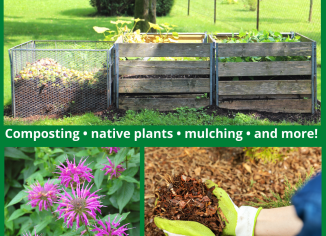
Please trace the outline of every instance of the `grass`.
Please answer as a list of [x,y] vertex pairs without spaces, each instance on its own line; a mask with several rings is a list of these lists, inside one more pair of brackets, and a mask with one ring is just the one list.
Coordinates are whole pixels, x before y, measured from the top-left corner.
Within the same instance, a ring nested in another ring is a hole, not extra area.
[[[10,65],[7,51],[11,47],[30,40],[99,40],[103,37],[93,31],[92,26],[100,26],[115,29],[114,25],[109,22],[118,18],[116,17],[102,17],[94,16],[95,10],[90,5],[88,0],[58,0],[54,1],[48,0],[37,1],[33,0],[5,0],[4,5],[4,105],[11,104]],[[241,27],[246,30],[250,30],[255,27],[255,13],[245,10],[242,3],[231,5],[217,3],[217,23],[213,24],[213,1],[191,0],[190,16],[187,16],[187,0],[175,0],[175,4],[169,16],[156,18],[158,23],[166,22],[178,25],[177,32],[237,32]],[[307,1],[299,0],[277,1],[279,0],[262,0],[260,13],[261,17],[260,29],[266,29],[276,31],[296,31],[314,39],[318,42],[318,53],[320,56],[320,1],[314,1],[313,18],[312,23],[307,23]],[[61,120],[52,120],[36,121],[28,124],[44,124],[55,125],[78,124],[82,125],[105,124],[110,124],[110,122],[103,122],[89,113],[82,116],[65,118]],[[140,118],[135,122],[135,117],[130,117],[129,121],[124,119],[114,124],[142,124],[142,113],[136,116]],[[5,118],[5,124],[26,124],[21,120],[14,120],[10,118]],[[221,124],[233,124],[235,120],[225,120],[221,118],[211,122]],[[318,68],[318,99],[321,100],[320,91],[321,68]],[[171,119],[172,124],[182,124],[180,119]],[[121,19],[130,20],[130,17],[122,17]],[[156,119],[154,115],[147,119]],[[319,55],[318,64],[322,63]],[[252,124],[258,121],[247,121]]]
[[[149,110],[144,110],[137,114],[136,112],[129,110],[124,117],[117,121],[113,122],[109,120],[103,120],[91,113],[87,113],[83,115],[79,116],[66,117],[61,119],[53,120],[55,119],[47,119],[32,121],[25,121],[19,117],[15,119],[6,117],[4,119],[4,125],[301,125],[298,123],[292,123],[284,121],[282,122],[271,122],[267,119],[261,120],[257,120],[254,116],[236,112],[232,113],[234,117],[233,119],[225,117],[209,115],[204,112],[184,109],[180,109],[177,113],[164,115],[157,111]],[[305,125],[320,125],[320,122],[316,124],[316,123],[305,122]]]

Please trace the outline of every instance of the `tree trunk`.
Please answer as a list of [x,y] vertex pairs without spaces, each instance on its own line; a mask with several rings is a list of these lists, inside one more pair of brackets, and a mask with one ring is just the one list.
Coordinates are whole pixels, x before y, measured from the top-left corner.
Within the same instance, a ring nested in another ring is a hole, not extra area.
[[309,18],[310,19],[308,19],[310,23],[312,19],[312,14],[313,4],[313,0],[310,0],[310,5]]
[[[137,18],[143,19],[146,21],[139,21],[136,26],[135,29],[135,30],[140,29],[141,32],[147,32],[149,28],[149,23],[147,22],[156,23],[156,0],[136,0],[135,3],[135,13],[134,17]],[[152,28],[150,32],[157,32],[154,30]]]

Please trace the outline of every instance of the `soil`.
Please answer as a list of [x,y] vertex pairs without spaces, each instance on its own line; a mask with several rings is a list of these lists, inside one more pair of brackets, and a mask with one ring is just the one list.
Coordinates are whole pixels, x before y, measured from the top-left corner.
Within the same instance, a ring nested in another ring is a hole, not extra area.
[[[261,112],[253,110],[233,110],[220,108],[216,106],[206,106],[203,111],[198,111],[198,113],[204,112],[209,115],[218,116],[224,116],[233,119],[238,112],[243,114],[250,115],[259,120],[264,120],[266,119],[272,122],[280,122],[284,121],[291,122],[296,122],[300,124],[304,125],[308,122],[317,123],[321,121],[321,109],[319,108],[313,115],[308,113],[279,113]],[[92,113],[100,117],[104,120],[110,120],[114,122],[125,116],[126,110],[122,109],[118,109],[112,106],[107,109],[103,109]],[[60,114],[44,115],[32,115],[23,119],[23,120],[30,121],[38,120],[48,118],[58,119],[64,116],[70,117],[69,116],[81,115],[84,113],[74,113],[69,110]],[[4,107],[4,116],[12,117],[12,110],[11,105]],[[160,113],[164,114],[172,113],[179,113],[176,111],[166,111]],[[316,103],[321,107],[321,102],[319,101]]]
[[237,206],[248,205],[252,205],[248,202],[257,202],[265,196],[269,197],[274,200],[271,190],[283,199],[285,194],[286,180],[292,187],[302,179],[305,179],[308,173],[316,173],[321,171],[321,147],[279,148],[279,154],[283,157],[280,161],[264,163],[262,160],[251,160],[246,154],[243,148],[215,147],[147,147],[145,152],[145,236],[164,236],[163,231],[157,228],[153,221],[157,186],[166,186],[166,181],[164,177],[168,175],[172,176],[184,173],[186,175],[201,178],[203,182],[208,179],[211,180],[226,191],[230,197]]
[[158,216],[166,219],[173,220],[194,221],[204,225],[213,231],[216,236],[221,235],[222,231],[225,226],[225,221],[224,216],[219,207],[218,200],[214,194],[212,193],[215,187],[208,189],[201,179],[193,178],[180,173],[178,176],[172,176],[166,175],[165,178],[166,184],[158,187],[156,193],[155,193],[157,201],[154,210],[154,216]]

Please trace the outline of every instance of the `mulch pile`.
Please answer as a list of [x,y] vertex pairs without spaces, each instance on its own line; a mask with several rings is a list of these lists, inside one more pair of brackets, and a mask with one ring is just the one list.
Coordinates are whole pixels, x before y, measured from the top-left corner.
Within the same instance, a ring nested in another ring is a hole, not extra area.
[[280,148],[280,152],[283,156],[283,160],[275,163],[264,163],[263,161],[249,160],[245,155],[243,148],[204,148],[192,147],[156,148],[150,147],[145,149],[145,235],[164,235],[162,231],[157,228],[153,221],[155,204],[155,194],[156,186],[161,186],[166,185],[166,180],[162,177],[168,175],[172,176],[186,173],[190,176],[201,178],[203,182],[208,179],[211,180],[226,191],[237,206],[248,205],[248,201],[259,202],[254,198],[263,199],[263,196],[273,197],[270,191],[273,191],[283,197],[284,197],[285,184],[286,178],[292,186],[298,182],[300,178],[305,179],[307,173],[310,173],[312,167],[314,172],[321,171],[321,148],[317,147],[284,148]]
[[[205,107],[203,111],[198,111],[199,116],[203,112],[211,116],[222,116],[227,117],[233,119],[237,113],[240,113],[252,116],[256,119],[263,120],[267,119],[272,122],[280,122],[284,121],[291,122],[296,122],[300,124],[304,125],[309,122],[317,123],[321,121],[321,111],[319,108],[313,115],[308,113],[282,113],[260,112],[252,110],[233,110],[220,108],[214,105]],[[114,122],[125,116],[126,110],[122,109],[118,109],[112,106],[107,109],[101,110],[102,111],[92,112],[96,115],[100,117],[104,120],[110,120]],[[59,119],[65,117],[63,116],[70,117],[68,116],[83,115],[80,113],[77,114],[69,112],[65,112],[67,113],[48,115],[39,115],[23,118],[24,121],[28,121],[41,120],[46,118]],[[4,112],[4,116],[12,117],[11,106],[6,106]],[[177,114],[177,111],[167,111],[165,112],[160,112],[163,114]],[[320,105],[320,102],[317,103]]]
[[223,213],[219,210],[218,200],[212,192],[215,187],[208,189],[201,179],[192,178],[184,174],[180,174],[173,177],[167,175],[164,177],[166,184],[158,188],[155,195],[158,200],[154,209],[154,215],[167,219],[172,220],[195,221],[202,224],[211,229],[216,236],[220,235],[225,225],[225,219],[223,219]]

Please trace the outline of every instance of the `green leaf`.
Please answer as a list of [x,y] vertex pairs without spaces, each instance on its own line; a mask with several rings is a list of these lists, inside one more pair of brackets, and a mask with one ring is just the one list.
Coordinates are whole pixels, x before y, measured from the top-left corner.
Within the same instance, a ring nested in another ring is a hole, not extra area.
[[107,195],[112,195],[114,193],[122,186],[123,182],[119,179],[115,179],[114,181],[113,179],[113,185],[110,187],[108,192]]
[[89,156],[89,152],[86,150],[81,150],[83,151],[80,151],[74,155],[77,157],[84,157]]
[[98,190],[101,187],[104,177],[105,172],[99,169],[97,169],[94,176],[94,181],[97,188]]
[[19,147],[18,149],[22,151],[23,152],[31,153],[35,153],[35,148],[33,147]]
[[29,157],[24,153],[16,148],[12,147],[5,147],[5,157],[9,157],[15,159],[20,159],[29,160],[33,160]]
[[61,152],[65,152],[63,150],[59,148],[55,148],[52,152],[52,154]]
[[134,183],[139,184],[139,180],[138,182],[135,178],[128,176],[121,175],[120,177],[119,175],[119,179],[126,181],[130,183]]
[[10,202],[6,207],[8,207],[15,204],[19,202],[25,197],[29,194],[24,191],[26,190],[21,190]]
[[125,146],[125,148],[121,149],[116,155],[114,159],[114,163],[116,167],[118,165],[123,161],[124,161],[128,152],[128,150]]
[[131,199],[132,202],[139,202],[140,200],[140,190],[139,189],[135,189],[135,190]]
[[115,214],[111,214],[104,217],[103,219],[108,220],[110,217],[110,222],[114,222],[113,221],[116,217],[116,221],[115,222],[121,219],[121,221],[125,220],[128,216],[130,213],[131,212],[129,212],[125,213],[121,214],[121,215],[117,213]]
[[125,182],[121,188],[116,192],[117,197],[118,195],[117,203],[119,207],[119,213],[121,213],[123,209],[130,200],[133,194],[134,190],[134,185],[133,183]]
[[37,234],[39,232],[49,224],[50,224],[53,218],[53,216],[46,216],[40,223],[35,226],[35,230]]
[[21,209],[18,209],[13,212],[8,220],[8,222],[18,218],[19,217],[25,214],[25,211]]
[[128,221],[132,223],[139,222],[140,220],[140,212],[131,212],[127,218]]
[[128,165],[128,169],[123,172],[123,175],[132,177],[138,172],[139,168],[137,167],[129,167],[129,163]]
[[55,158],[55,163],[58,164],[62,163],[66,160],[67,156],[67,154],[63,154],[59,155],[59,156]]
[[20,235],[26,233],[28,229],[32,226],[32,221],[29,217],[26,222],[25,220],[25,223],[22,224],[19,231],[17,235]]

